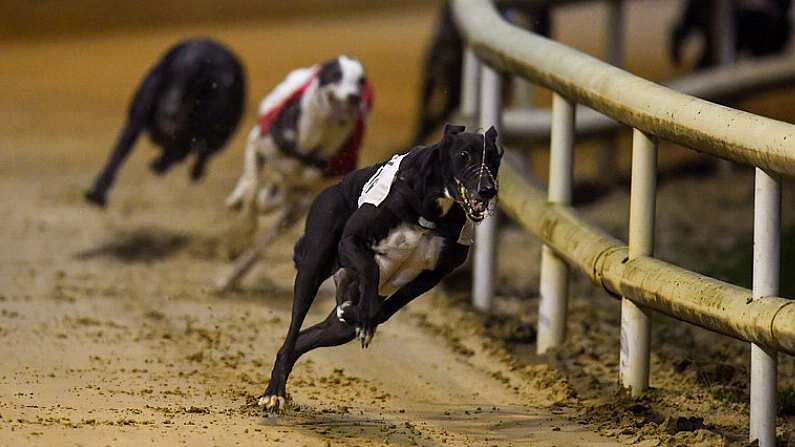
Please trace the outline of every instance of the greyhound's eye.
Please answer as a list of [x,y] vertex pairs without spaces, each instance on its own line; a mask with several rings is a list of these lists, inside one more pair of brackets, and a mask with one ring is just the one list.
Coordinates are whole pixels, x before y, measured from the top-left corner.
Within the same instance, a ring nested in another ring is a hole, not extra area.
[[470,156],[469,152],[465,151],[461,151],[460,153],[459,151],[459,158],[462,160],[467,160],[471,157]]
[[367,82],[367,78],[363,76],[360,79],[359,77],[358,83],[359,87],[363,87],[366,83]]

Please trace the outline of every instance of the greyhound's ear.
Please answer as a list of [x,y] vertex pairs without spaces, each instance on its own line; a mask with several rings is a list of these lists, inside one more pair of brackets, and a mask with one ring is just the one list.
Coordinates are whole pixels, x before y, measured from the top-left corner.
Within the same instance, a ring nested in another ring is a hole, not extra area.
[[484,139],[494,145],[497,150],[499,155],[502,156],[503,152],[503,148],[499,146],[497,142],[498,132],[494,126],[492,126],[484,133]]
[[496,142],[497,137],[498,133],[495,127],[492,125],[485,133],[485,135],[486,139],[492,142]]
[[444,127],[444,134],[445,136],[450,135],[452,135],[461,133],[466,129],[465,126],[460,125],[456,125],[447,123]]

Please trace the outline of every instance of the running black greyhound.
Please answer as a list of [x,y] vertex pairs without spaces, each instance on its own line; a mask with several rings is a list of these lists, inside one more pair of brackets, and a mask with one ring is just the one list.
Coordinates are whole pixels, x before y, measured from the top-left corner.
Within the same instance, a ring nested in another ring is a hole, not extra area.
[[[792,31],[789,14],[793,0],[754,0],[752,1],[738,1],[735,6],[733,20],[735,31],[734,47],[738,53],[747,53],[753,56],[761,56],[777,54],[785,50]],[[719,64],[718,57],[714,50],[715,29],[717,25],[714,20],[716,4],[715,0],[689,0],[686,5],[679,20],[672,29],[670,36],[670,58],[678,66],[682,61],[682,54],[687,38],[692,34],[701,34],[704,42],[696,67],[702,69]]]
[[211,155],[222,149],[237,127],[243,112],[245,96],[245,78],[242,65],[234,54],[218,42],[204,38],[185,40],[171,48],[146,76],[132,100],[127,121],[118,138],[114,151],[92,187],[85,195],[87,201],[100,206],[105,206],[107,193],[113,183],[117,173],[142,131],[148,131],[152,141],[163,149],[163,153],[151,163],[150,167],[158,176],[166,173],[174,163],[182,161],[192,152],[196,152],[196,159],[190,173],[191,178],[195,181],[204,175],[206,164]]
[[[445,2],[442,6],[435,26],[432,41],[426,51],[422,74],[422,84],[420,92],[418,117],[412,145],[423,144],[452,114],[459,107],[461,94],[461,77],[463,61],[462,53],[464,48],[462,37],[454,22],[449,2]],[[548,37],[551,32],[551,12],[549,7],[517,2],[508,8],[500,8],[505,16],[522,15],[526,25],[536,33]]]
[[[474,224],[483,220],[498,189],[496,178],[503,152],[498,144],[496,130],[492,127],[483,134],[464,132],[464,127],[447,124],[441,141],[433,145],[416,147],[407,153],[397,155],[387,162],[355,171],[321,193],[313,203],[306,222],[305,233],[295,246],[294,259],[297,268],[291,321],[286,340],[277,355],[268,387],[259,402],[267,411],[278,411],[286,407],[286,383],[293,366],[301,355],[315,348],[341,345],[359,337],[363,347],[367,347],[378,325],[385,322],[399,309],[440,282],[442,278],[464,262],[467,256]],[[334,274],[337,285],[337,306],[323,322],[301,331],[301,326],[322,282]]]

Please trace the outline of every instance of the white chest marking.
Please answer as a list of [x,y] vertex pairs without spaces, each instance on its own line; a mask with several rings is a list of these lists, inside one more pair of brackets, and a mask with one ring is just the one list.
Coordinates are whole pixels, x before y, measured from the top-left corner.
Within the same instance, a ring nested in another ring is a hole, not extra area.
[[375,253],[375,259],[380,271],[379,296],[389,296],[415,278],[424,270],[431,270],[435,268],[444,245],[444,239],[417,225],[404,223],[391,230],[387,236],[372,247]]

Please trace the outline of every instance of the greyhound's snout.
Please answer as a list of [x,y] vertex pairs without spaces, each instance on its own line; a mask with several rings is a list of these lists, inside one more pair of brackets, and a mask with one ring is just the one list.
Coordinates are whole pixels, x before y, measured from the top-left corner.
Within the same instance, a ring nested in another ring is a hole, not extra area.
[[361,95],[353,93],[347,96],[347,100],[350,105],[353,106],[357,106],[361,103],[362,97],[361,99]]
[[490,200],[497,195],[497,190],[496,185],[491,182],[487,182],[479,187],[477,192],[479,197],[484,200]]

